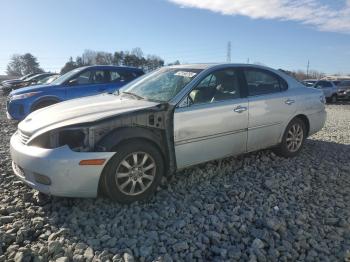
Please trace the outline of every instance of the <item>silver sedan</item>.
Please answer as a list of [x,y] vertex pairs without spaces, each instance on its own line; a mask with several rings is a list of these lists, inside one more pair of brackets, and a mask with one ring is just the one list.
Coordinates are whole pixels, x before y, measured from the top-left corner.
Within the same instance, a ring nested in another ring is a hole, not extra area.
[[115,93],[77,99],[57,104],[34,112],[19,124],[18,131],[11,137],[11,151],[14,173],[28,185],[44,193],[61,196],[76,197],[94,197],[103,191],[114,200],[124,203],[145,199],[154,193],[162,177],[174,174],[178,170],[204,162],[271,147],[279,155],[285,157],[295,157],[302,149],[305,139],[320,130],[326,121],[325,98],[321,91],[313,88],[307,88],[297,81],[282,72],[261,66],[237,64],[195,64],[161,68],[134,81]]

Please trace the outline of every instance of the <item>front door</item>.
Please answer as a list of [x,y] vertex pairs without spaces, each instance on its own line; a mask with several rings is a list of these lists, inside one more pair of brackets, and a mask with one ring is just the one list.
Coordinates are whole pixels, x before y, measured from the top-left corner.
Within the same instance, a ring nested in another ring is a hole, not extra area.
[[67,99],[71,99],[80,97],[100,94],[109,91],[108,89],[110,85],[110,75],[108,71],[104,70],[98,70],[92,69],[94,70],[88,70],[84,71],[77,76],[74,80],[73,85],[68,85],[66,91],[66,95]]
[[178,169],[204,162],[246,152],[248,116],[248,102],[247,98],[242,98],[241,86],[238,74],[235,69],[225,69],[213,72],[202,80],[197,87],[194,88],[186,99],[191,100],[190,105],[176,108],[174,116],[174,138],[176,159]]

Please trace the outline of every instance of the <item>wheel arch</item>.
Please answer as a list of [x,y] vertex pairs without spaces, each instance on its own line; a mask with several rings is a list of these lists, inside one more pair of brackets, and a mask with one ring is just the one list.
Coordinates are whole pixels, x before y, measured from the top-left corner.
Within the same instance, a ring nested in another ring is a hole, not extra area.
[[41,103],[51,101],[55,103],[58,103],[62,101],[62,100],[55,96],[44,96],[33,102],[30,108],[31,113],[32,112],[34,108],[40,104]]
[[283,136],[290,122],[297,118],[303,121],[305,124],[307,132],[307,136],[309,135],[310,129],[310,123],[309,119],[305,114],[299,113],[290,118],[289,120],[285,122],[283,128],[281,129],[281,133],[279,139],[278,138],[278,143],[281,143]]
[[296,118],[297,118],[303,121],[305,125],[306,129],[306,138],[309,134],[310,130],[310,122],[307,116],[303,114],[299,114],[295,116],[291,121]]
[[[165,142],[165,136],[162,132],[162,130],[140,127],[122,127],[113,130],[106,135],[98,142],[95,147],[96,151],[105,151],[116,152],[116,148],[121,145],[128,142],[136,140],[146,141],[150,143],[156,147],[159,151],[163,159],[164,163],[165,171],[165,175],[167,175],[167,171],[169,168],[169,157],[167,153]],[[98,194],[103,193],[103,188],[102,186],[104,169],[107,167],[105,166],[100,176],[98,186]]]

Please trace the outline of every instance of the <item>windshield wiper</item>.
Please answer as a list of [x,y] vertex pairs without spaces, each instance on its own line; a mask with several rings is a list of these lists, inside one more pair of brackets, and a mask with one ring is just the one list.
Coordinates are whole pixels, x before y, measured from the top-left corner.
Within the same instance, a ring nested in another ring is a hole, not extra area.
[[125,91],[126,92],[122,92],[122,94],[125,94],[133,96],[138,99],[141,100],[145,99],[143,97],[138,95],[134,93]]

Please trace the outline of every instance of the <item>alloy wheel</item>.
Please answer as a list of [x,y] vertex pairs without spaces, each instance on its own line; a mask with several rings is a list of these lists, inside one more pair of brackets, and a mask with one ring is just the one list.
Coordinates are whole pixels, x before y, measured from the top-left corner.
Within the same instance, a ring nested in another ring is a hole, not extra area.
[[303,132],[303,128],[298,124],[293,124],[289,130],[287,135],[286,142],[288,150],[293,153],[299,150],[303,142],[304,135]]
[[152,156],[147,153],[143,152],[133,152],[125,157],[120,163],[116,170],[115,177],[116,184],[120,191],[127,195],[131,195],[133,196],[138,195],[146,191],[150,187],[152,183],[155,178],[156,172],[156,163]]

